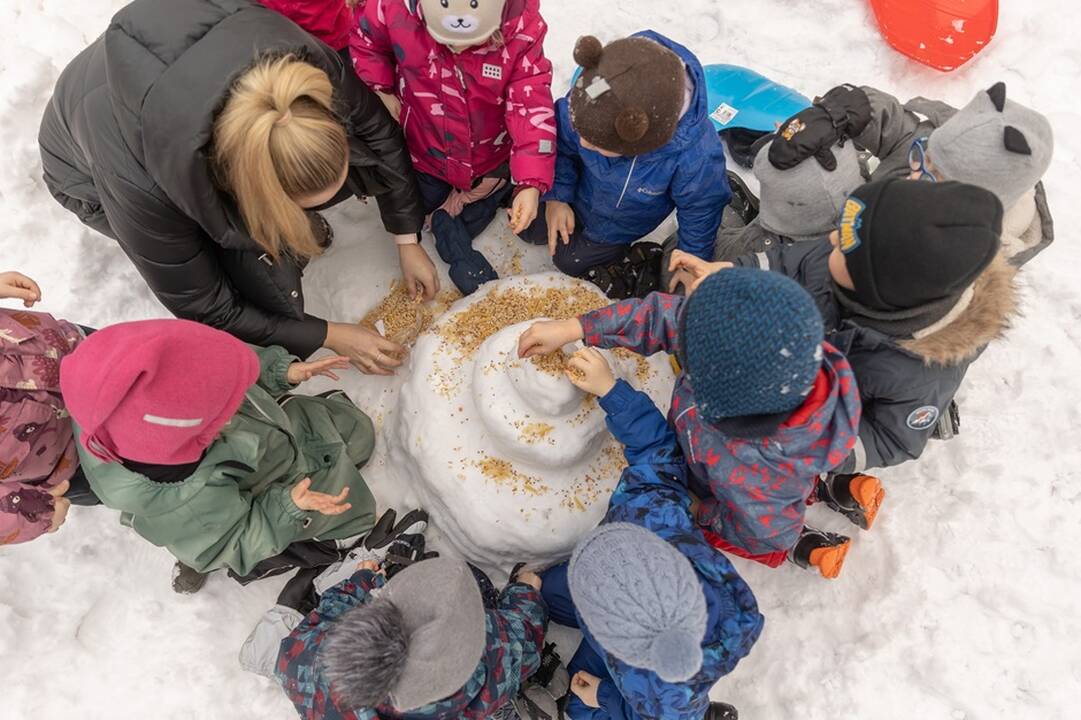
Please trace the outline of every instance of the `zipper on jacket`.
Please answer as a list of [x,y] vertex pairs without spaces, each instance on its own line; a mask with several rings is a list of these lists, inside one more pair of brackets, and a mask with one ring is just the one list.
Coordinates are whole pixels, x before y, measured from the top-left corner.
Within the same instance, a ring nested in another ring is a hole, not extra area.
[[[695,451],[692,434],[689,428],[685,432],[687,439],[687,447],[689,451],[687,460],[691,462],[696,462],[694,455],[695,455]],[[673,420],[673,426],[676,426],[682,417],[696,407],[696,405],[690,405]]]
[[617,202],[616,208],[619,209],[621,205],[623,199],[632,177],[636,162],[637,156],[635,156],[632,160],[631,166],[620,196]]

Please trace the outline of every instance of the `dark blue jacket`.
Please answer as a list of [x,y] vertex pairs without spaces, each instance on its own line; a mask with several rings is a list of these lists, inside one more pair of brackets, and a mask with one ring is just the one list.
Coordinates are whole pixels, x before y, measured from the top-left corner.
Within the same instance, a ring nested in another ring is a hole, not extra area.
[[644,527],[671,544],[690,561],[699,576],[707,602],[709,622],[703,644],[703,665],[698,674],[685,683],[666,683],[651,671],[633,667],[602,651],[579,618],[584,635],[603,657],[614,682],[602,682],[597,699],[611,718],[663,718],[667,720],[700,720],[708,708],[710,688],[750,652],[765,623],[751,590],[724,554],[710,546],[691,516],[687,482],[687,467],[674,433],[650,398],[621,380],[600,402],[607,415],[607,425],[617,440],[624,444],[628,464],[612,497],[605,522],[628,522]]
[[675,208],[679,225],[679,248],[707,260],[712,260],[713,249],[723,210],[732,196],[726,177],[723,145],[709,120],[705,79],[701,64],[688,49],[652,31],[642,31],[634,36],[653,40],[675,52],[685,64],[695,86],[690,108],[680,121],[672,140],[657,150],[640,156],[609,158],[580,146],[580,137],[571,124],[568,97],[563,97],[556,104],[558,123],[558,150],[554,185],[544,199],[571,203],[581,220],[585,237],[593,242],[629,245],[654,230]]

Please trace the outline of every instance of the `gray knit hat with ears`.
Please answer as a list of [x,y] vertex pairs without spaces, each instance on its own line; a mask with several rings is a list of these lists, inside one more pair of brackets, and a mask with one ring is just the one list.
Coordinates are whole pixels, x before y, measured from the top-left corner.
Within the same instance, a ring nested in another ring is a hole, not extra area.
[[1044,115],[1006,98],[1006,85],[1000,81],[986,91],[980,91],[971,102],[931,133],[928,142],[928,152],[933,168],[942,174],[945,179],[959,181],[985,188],[996,194],[1008,211],[1022,195],[1037,184],[1049,167],[1053,151],[1053,135],[1051,125]]
[[688,559],[668,543],[650,531],[629,523],[603,524],[578,544],[571,558],[568,571],[568,582],[575,608],[590,633],[603,649],[627,664],[652,671],[666,682],[685,682],[699,673],[703,660],[701,645],[707,629],[708,613],[705,597],[698,575]]
[[832,148],[838,166],[832,171],[828,171],[812,158],[807,158],[791,169],[780,170],[770,163],[768,155],[772,142],[765,144],[755,157],[753,171],[760,184],[760,202],[759,221],[764,229],[774,234],[796,239],[805,239],[824,235],[833,230],[848,195],[863,183],[860,171],[859,156],[853,142]]

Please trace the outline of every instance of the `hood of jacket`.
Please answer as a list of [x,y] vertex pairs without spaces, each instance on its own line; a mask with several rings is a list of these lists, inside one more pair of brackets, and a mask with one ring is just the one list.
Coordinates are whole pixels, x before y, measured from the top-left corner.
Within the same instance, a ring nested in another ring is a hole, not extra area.
[[973,286],[974,293],[967,307],[954,319],[929,334],[898,342],[901,348],[922,358],[926,364],[953,365],[972,359],[991,341],[1003,335],[1010,326],[1012,319],[1018,312],[1018,291],[1015,283],[1016,269],[1000,254],[977,279]]
[[197,221],[218,244],[229,249],[256,249],[233,203],[214,185],[210,161],[213,123],[235,80],[261,56],[294,53],[324,70],[333,80],[341,75],[344,64],[336,53],[278,13],[243,0],[173,0],[165,4],[159,0],[137,0],[118,12],[104,35],[106,67],[114,114],[128,148],[178,208]]
[[[524,32],[528,33],[538,25],[542,20],[540,12],[540,0],[506,0],[503,11],[499,32],[506,38]],[[415,16],[419,21],[424,22],[423,10],[418,0],[402,0],[409,13]]]
[[1044,185],[1040,181],[1030,193],[1026,193],[1014,206],[1007,211],[1003,224],[1002,245],[1002,252],[1014,267],[1020,268],[1054,242],[1054,223],[1049,209]]

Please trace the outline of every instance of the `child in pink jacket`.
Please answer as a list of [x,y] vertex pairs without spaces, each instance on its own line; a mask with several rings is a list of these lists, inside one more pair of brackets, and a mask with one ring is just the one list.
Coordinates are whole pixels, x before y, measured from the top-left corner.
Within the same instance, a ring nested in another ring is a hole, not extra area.
[[497,276],[483,256],[471,247],[472,239],[484,229],[513,191],[512,230],[520,233],[536,218],[540,196],[552,185],[555,165],[556,132],[551,86],[552,71],[542,47],[547,27],[539,11],[539,0],[368,0],[358,9],[359,25],[349,44],[356,74],[382,98],[403,129],[441,258],[450,264],[451,279],[466,294]]
[[[73,350],[85,335],[77,326],[44,313],[0,308],[0,545],[24,543],[56,530],[63,524],[73,499],[78,504],[96,504],[80,471],[71,422],[59,389],[59,361]],[[0,299],[20,299],[27,309],[41,300],[41,291],[33,280],[17,272],[1,272],[0,277]]]

